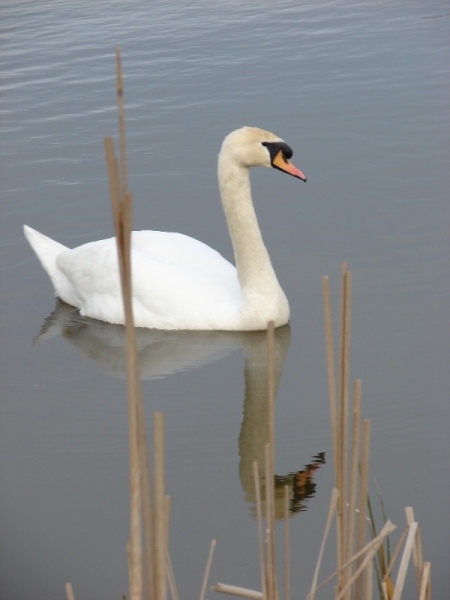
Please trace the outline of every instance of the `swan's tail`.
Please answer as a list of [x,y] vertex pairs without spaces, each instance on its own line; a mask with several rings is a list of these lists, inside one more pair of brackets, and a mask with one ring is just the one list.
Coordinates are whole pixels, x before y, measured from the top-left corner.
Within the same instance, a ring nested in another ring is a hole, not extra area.
[[73,297],[73,288],[64,273],[57,267],[57,257],[62,252],[68,250],[68,248],[24,224],[23,228],[24,234],[40,261],[42,266],[49,276],[55,290],[55,294],[70,304],[74,304]]

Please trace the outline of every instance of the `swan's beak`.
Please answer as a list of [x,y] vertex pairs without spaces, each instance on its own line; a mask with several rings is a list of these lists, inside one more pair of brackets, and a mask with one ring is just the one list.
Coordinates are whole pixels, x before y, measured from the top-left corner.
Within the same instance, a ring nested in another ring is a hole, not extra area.
[[284,156],[282,151],[280,150],[272,161],[272,165],[273,167],[285,172],[288,174],[298,178],[306,182],[307,180],[306,176],[296,167],[288,160]]

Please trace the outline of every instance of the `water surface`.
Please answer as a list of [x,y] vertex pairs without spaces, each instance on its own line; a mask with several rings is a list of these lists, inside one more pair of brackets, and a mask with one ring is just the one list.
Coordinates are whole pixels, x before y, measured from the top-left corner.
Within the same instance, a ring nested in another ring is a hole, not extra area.
[[[175,8],[164,2],[4,2],[1,7],[2,39],[2,184],[1,225],[2,429],[1,442],[2,598],[61,598],[66,580],[73,583],[77,597],[120,598],[127,588],[125,546],[128,533],[126,398],[121,371],[121,333],[94,323],[84,328],[73,314],[58,313],[33,344],[45,319],[55,307],[49,282],[23,237],[23,222],[70,246],[112,235],[102,138],[116,133],[113,48],[119,43],[123,55],[130,184],[135,200],[135,227],[179,231],[199,238],[233,259],[217,191],[216,158],[223,136],[241,125],[254,125],[276,132],[294,148],[294,163],[308,175],[307,185],[262,168],[252,173],[252,190],[263,235],[281,283],[291,303],[292,319],[284,347],[276,409],[276,473],[281,479],[309,469],[323,452],[327,460],[312,471],[311,492],[291,520],[294,563],[292,587],[298,597],[307,596],[333,483],[322,315],[321,276],[330,274],[336,324],[338,320],[340,263],[347,260],[353,273],[352,378],[363,378],[363,415],[372,419],[371,476],[378,481],[389,517],[402,528],[404,507],[412,505],[422,528],[425,558],[432,561],[434,598],[447,598],[449,457],[448,176],[449,20],[447,2],[302,2],[210,3],[198,0]],[[258,336],[168,336],[148,332],[140,339],[146,367],[143,389],[149,424],[154,410],[166,413],[168,490],[172,497],[171,553],[178,585],[185,597],[198,595],[210,540],[218,539],[211,580],[259,587],[257,541],[253,502],[246,479],[246,448],[265,434],[260,402],[253,384],[262,342]],[[323,571],[333,569],[332,548]]]

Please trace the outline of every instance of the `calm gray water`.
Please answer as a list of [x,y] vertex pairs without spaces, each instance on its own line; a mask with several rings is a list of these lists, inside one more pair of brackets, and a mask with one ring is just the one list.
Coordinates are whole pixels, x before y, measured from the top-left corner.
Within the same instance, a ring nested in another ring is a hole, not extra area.
[[[126,391],[122,376],[121,329],[83,322],[62,307],[35,341],[45,319],[55,307],[49,282],[20,232],[23,222],[70,246],[112,235],[102,138],[116,133],[113,47],[121,46],[124,70],[130,185],[135,201],[135,227],[179,231],[198,237],[231,259],[231,248],[219,202],[216,179],[216,158],[223,136],[246,123],[276,132],[294,148],[294,163],[308,175],[307,185],[264,169],[252,173],[253,194],[264,237],[292,310],[290,329],[279,334],[280,356],[285,356],[276,407],[276,473],[281,478],[315,464],[309,497],[299,501],[290,527],[294,555],[292,594],[304,598],[310,585],[333,483],[322,312],[321,276],[330,275],[337,326],[341,262],[347,261],[353,273],[352,378],[363,378],[363,415],[372,419],[371,476],[380,486],[388,515],[402,529],[405,506],[413,506],[422,529],[425,559],[432,562],[434,599],[448,598],[448,525],[449,467],[448,157],[450,78],[448,1],[348,1],[210,2],[195,0],[184,5],[138,0],[126,2],[46,1],[2,3],[1,240],[1,567],[0,596],[5,599],[63,598],[65,581],[72,581],[77,598],[121,598],[127,587],[125,546],[128,532]],[[168,490],[172,497],[171,553],[181,597],[197,597],[211,538],[218,541],[210,580],[259,587],[257,535],[247,460],[266,433],[255,376],[260,368],[264,342],[260,336],[141,334],[143,389],[149,424],[154,410],[166,413]],[[324,575],[333,569],[333,547],[326,556]],[[325,451],[326,463],[314,458]]]

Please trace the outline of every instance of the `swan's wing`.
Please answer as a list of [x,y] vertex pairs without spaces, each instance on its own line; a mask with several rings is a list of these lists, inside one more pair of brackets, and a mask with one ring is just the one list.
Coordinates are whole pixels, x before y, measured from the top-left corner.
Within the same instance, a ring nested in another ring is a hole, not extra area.
[[[141,326],[169,329],[198,328],[207,328],[209,319],[217,319],[218,313],[228,319],[232,311],[237,311],[240,304],[240,291],[235,268],[218,253],[201,242],[178,233],[149,232],[133,232],[132,243],[132,267],[134,312],[136,325]],[[90,243],[62,253],[58,258],[58,266],[66,275],[82,299],[81,314],[110,322],[123,323],[123,314],[115,239]]]
[[219,254],[217,251],[198,240],[189,236],[180,233],[143,230],[145,231],[132,231],[132,248],[141,252],[150,258],[169,264],[184,266],[188,268],[203,269],[208,269],[212,267],[218,267],[220,262],[223,268],[235,268]]
[[139,304],[144,312],[150,311],[155,322],[155,327],[166,329],[217,329],[218,322],[230,323],[233,314],[237,317],[241,303],[241,293],[235,268],[216,251],[199,241],[181,234],[151,231],[133,232],[133,291],[136,304],[136,322],[139,317]]

